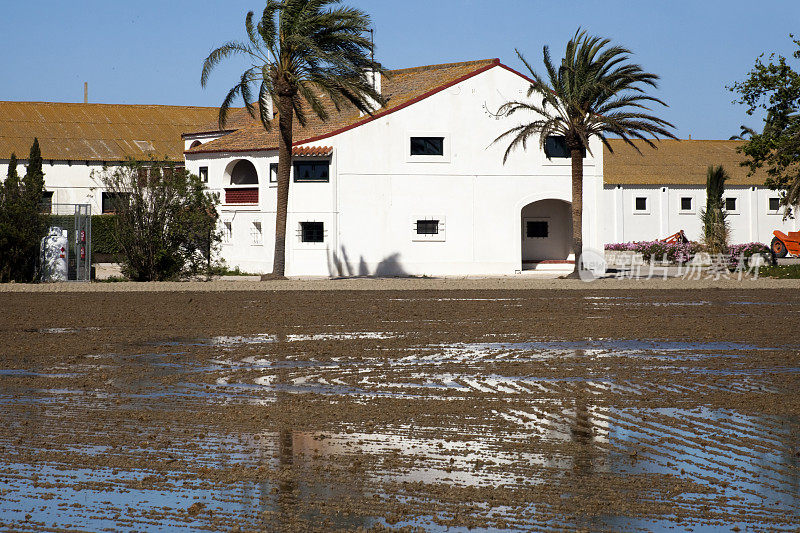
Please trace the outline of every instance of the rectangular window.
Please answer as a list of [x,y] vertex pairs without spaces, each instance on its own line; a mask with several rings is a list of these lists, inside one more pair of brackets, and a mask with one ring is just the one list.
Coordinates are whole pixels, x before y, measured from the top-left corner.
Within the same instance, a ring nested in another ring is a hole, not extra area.
[[548,136],[545,140],[545,154],[548,159],[559,158],[571,158],[570,152],[566,144],[565,137],[563,136]]
[[647,211],[647,198],[645,197],[636,197],[635,200],[635,210],[638,211]]
[[329,182],[329,173],[330,161],[318,161],[316,162],[298,162],[294,163],[294,182]]
[[691,197],[682,197],[681,200],[681,210],[684,211],[690,211],[693,209],[692,204],[693,203]]
[[46,214],[52,214],[52,206],[54,191],[44,191],[43,194],[41,204],[40,203],[41,209],[41,213]]
[[770,212],[778,212],[780,209],[780,198],[778,198],[772,197],[774,198],[769,198],[769,203],[768,207]]
[[263,236],[262,231],[262,227],[261,222],[253,222],[251,226],[251,243],[254,245],[261,245]]
[[116,213],[118,205],[129,202],[130,194],[126,193],[104,192],[102,194],[101,207],[102,213],[106,214],[109,213]]
[[526,238],[547,238],[549,235],[549,225],[547,221],[526,221]]
[[198,175],[200,179],[203,183],[208,183],[208,167],[204,166],[205,167],[199,167],[199,171]]
[[410,154],[413,156],[444,156],[444,137],[410,137]]
[[300,222],[301,232],[301,241],[305,243],[320,243],[324,242],[324,226],[323,222]]
[[419,235],[439,235],[439,220],[416,220],[416,233]]
[[222,240],[223,244],[230,244],[232,241],[232,222],[228,221],[229,222],[223,222],[222,229]]
[[725,198],[725,210],[728,211],[736,211],[737,207],[737,199],[735,198]]
[[278,179],[277,180],[278,172],[278,164],[276,163],[271,163],[269,167],[269,183],[277,183]]

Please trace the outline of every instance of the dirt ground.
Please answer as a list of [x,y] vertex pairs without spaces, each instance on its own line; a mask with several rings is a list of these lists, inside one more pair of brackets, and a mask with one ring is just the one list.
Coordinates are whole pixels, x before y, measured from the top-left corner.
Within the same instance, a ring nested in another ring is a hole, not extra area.
[[282,531],[655,530],[794,530],[800,522],[800,294],[784,290],[580,290],[394,290],[0,293],[0,531]]

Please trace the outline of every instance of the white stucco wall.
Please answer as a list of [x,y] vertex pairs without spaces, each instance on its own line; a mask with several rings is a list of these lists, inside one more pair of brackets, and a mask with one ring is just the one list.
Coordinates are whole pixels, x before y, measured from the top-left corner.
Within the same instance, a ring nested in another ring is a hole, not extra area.
[[[334,147],[329,183],[291,183],[287,235],[287,274],[292,275],[436,275],[511,274],[522,268],[522,208],[530,203],[548,199],[570,201],[571,162],[567,159],[547,160],[534,139],[526,151],[514,152],[505,166],[502,161],[506,143],[492,145],[492,140],[523,118],[499,119],[492,115],[505,101],[522,95],[528,88],[528,81],[498,66],[401,110],[312,145]],[[259,174],[259,205],[250,207],[221,205],[221,219],[232,224],[233,240],[221,248],[227,264],[258,273],[271,271],[272,261],[276,191],[268,182],[269,164],[278,161],[276,152],[187,155],[187,168],[196,174],[201,166],[209,166],[209,187],[223,194],[227,185],[225,168],[238,158],[252,160]],[[602,151],[597,144],[584,164],[584,246],[602,248],[602,239],[597,226],[597,213],[602,191]],[[409,155],[410,136],[445,136],[445,156],[440,158],[415,158]],[[420,241],[413,232],[416,218],[435,218],[444,221],[444,238]],[[300,221],[323,221],[326,229],[325,243],[313,244],[299,242]],[[249,228],[253,221],[262,221],[263,245],[251,243]]]
[[[604,211],[602,229],[606,243],[662,239],[683,229],[690,240],[701,240],[700,210],[706,205],[705,186],[652,186],[612,185],[604,187],[603,196]],[[769,211],[769,198],[778,198],[778,193],[763,187],[738,187],[728,186],[724,198],[736,198],[737,210],[729,213],[728,219],[731,226],[731,243],[736,244],[750,242],[759,242],[769,245],[775,230],[788,231],[797,231],[800,226],[797,219],[784,220],[782,211]],[[648,197],[648,210],[644,212],[634,210],[636,197]],[[692,197],[693,208],[687,212],[681,209],[682,197]]]
[[[45,190],[53,192],[53,204],[82,204],[87,203],[91,205],[93,214],[101,214],[102,192],[104,188],[97,174],[101,173],[103,169],[102,163],[90,162],[88,165],[84,162],[49,161],[45,159],[43,167],[45,178]],[[0,182],[6,178],[8,169],[8,160],[0,160]],[[20,177],[24,176],[27,161],[18,164],[17,171]],[[95,177],[91,176],[94,171]]]

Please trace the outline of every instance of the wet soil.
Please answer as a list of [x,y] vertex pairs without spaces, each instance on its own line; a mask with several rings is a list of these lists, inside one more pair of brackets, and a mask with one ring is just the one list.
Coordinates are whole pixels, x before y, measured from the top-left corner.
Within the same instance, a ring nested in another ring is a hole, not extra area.
[[800,522],[800,296],[788,291],[707,290],[703,291],[404,291],[0,294],[0,531],[368,531],[569,530],[645,531],[668,528],[698,530],[794,530]]

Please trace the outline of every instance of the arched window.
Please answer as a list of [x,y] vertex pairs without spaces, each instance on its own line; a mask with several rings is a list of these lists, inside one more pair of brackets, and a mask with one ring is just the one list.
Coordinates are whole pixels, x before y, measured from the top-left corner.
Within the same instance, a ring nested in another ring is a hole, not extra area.
[[196,147],[201,145],[202,144],[201,141],[197,140],[196,140],[190,144],[190,149],[192,149]]
[[256,170],[253,164],[246,160],[239,160],[234,166],[231,172],[231,185],[258,185],[258,178]]

